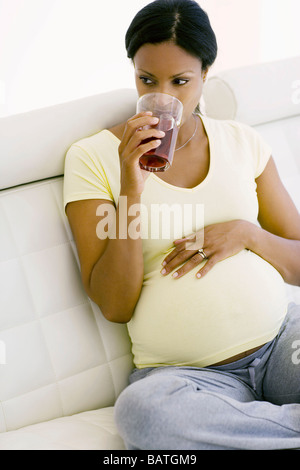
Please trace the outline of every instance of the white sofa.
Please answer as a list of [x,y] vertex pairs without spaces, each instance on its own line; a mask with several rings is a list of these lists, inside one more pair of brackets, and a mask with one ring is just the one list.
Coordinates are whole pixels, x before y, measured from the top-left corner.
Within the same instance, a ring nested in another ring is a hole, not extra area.
[[[63,210],[62,197],[64,158],[66,151],[73,142],[135,114],[136,91],[126,89],[99,95],[51,107],[0,119],[0,386],[0,450],[124,449],[124,445],[115,427],[113,419],[113,407],[117,396],[126,385],[128,376],[132,368],[132,360],[126,326],[110,323],[104,319],[96,305],[88,299],[81,285],[76,248]],[[209,80],[204,91],[206,113],[217,118],[237,119],[256,127],[274,148],[273,154],[282,177],[296,204],[300,209],[300,88],[296,81],[300,79],[300,57],[279,62],[229,71]],[[299,302],[299,288],[289,288],[289,296]]]

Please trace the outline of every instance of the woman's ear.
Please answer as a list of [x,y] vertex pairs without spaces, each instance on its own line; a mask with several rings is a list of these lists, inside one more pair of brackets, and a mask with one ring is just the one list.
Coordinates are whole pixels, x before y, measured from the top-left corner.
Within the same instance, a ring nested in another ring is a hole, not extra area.
[[208,68],[205,70],[203,70],[202,75],[203,82],[207,81],[206,80],[209,69]]

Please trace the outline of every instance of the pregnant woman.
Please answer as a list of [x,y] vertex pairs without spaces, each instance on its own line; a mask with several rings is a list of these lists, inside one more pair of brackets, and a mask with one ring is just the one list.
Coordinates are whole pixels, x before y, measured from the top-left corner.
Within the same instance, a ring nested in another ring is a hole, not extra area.
[[[300,285],[300,216],[280,180],[268,145],[254,129],[240,122],[215,120],[202,115],[198,105],[207,73],[217,54],[216,40],[206,13],[193,0],[156,0],[145,7],[135,16],[126,34],[127,55],[133,62],[138,96],[157,91],[175,96],[183,103],[183,114],[172,165],[166,172],[150,173],[140,168],[139,159],[144,153],[159,146],[164,133],[156,129],[157,119],[149,113],[139,113],[126,121],[73,144],[67,153],[65,169],[65,206],[76,243],[81,266],[82,280],[87,293],[110,322],[127,323],[135,366],[128,386],[118,398],[115,409],[116,423],[128,449],[285,449],[300,448],[300,366],[296,360],[294,346],[300,339],[300,307],[287,304],[285,283]],[[204,209],[193,218],[192,228],[185,210],[200,206]],[[170,208],[155,218],[153,207]],[[169,229],[168,237],[158,226],[162,219]]]

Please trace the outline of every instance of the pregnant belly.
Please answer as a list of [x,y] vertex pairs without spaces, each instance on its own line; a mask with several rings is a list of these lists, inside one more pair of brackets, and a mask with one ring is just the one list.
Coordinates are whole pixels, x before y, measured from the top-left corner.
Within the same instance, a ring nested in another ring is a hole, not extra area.
[[244,250],[238,254],[220,262],[203,278],[197,279],[195,275],[199,267],[179,279],[173,279],[170,275],[165,277],[160,274],[161,265],[146,276],[140,299],[128,328],[131,337],[134,360],[137,367],[172,365],[188,365],[202,367],[220,362],[247,350],[255,348],[272,339],[278,331],[286,313],[287,303],[285,285],[281,276],[271,265],[250,251]]

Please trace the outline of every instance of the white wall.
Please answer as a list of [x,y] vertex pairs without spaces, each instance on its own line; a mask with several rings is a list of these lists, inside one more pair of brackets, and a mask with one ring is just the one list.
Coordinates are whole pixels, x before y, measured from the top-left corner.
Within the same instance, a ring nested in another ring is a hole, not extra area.
[[[143,0],[0,0],[0,117],[46,106],[121,87],[134,87],[133,70],[130,62],[127,58],[124,43],[124,35],[129,24],[135,13],[151,1]],[[300,17],[300,0],[199,0],[199,4],[207,11],[216,34],[219,46],[219,55],[211,73],[215,73],[224,69],[300,55],[300,29],[297,24]]]
[[[263,0],[261,8],[261,16],[260,14],[261,28],[260,59],[263,61],[269,61],[281,59],[287,57],[300,56],[300,0]],[[299,79],[300,77],[300,69],[299,71]]]

